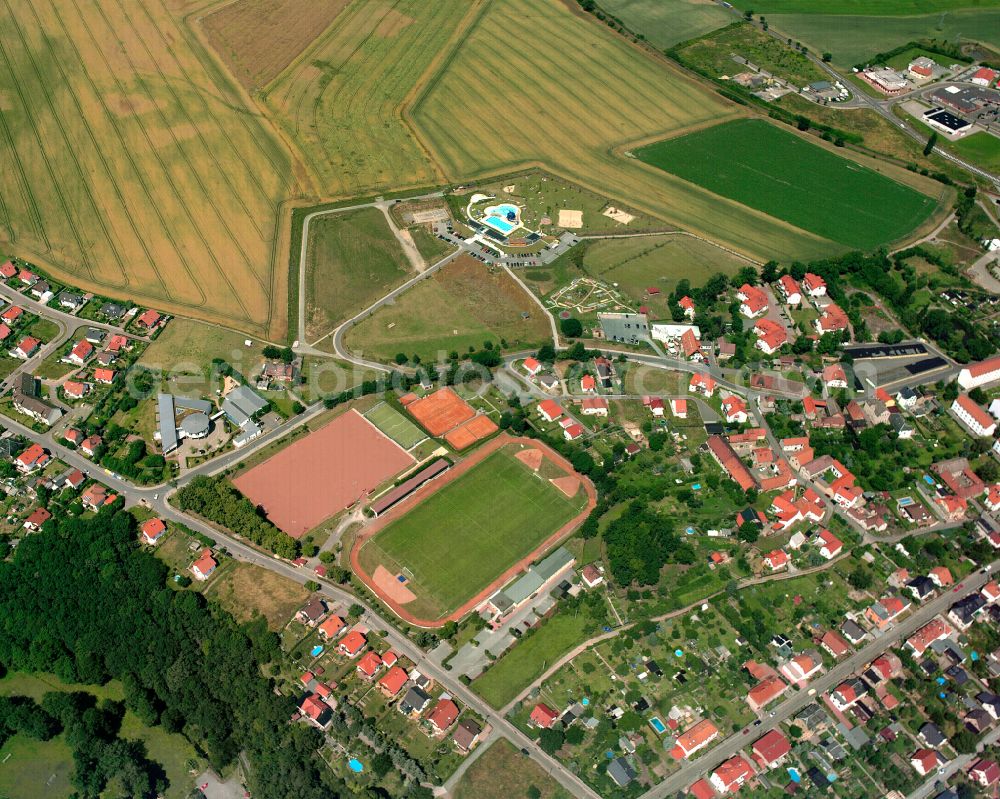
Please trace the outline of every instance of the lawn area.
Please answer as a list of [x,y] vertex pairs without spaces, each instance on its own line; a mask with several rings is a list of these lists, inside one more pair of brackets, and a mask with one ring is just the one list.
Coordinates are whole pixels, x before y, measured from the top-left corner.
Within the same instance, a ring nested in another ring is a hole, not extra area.
[[199,391],[207,393],[214,391],[215,386],[209,386],[208,379],[213,358],[222,358],[247,377],[259,367],[263,359],[262,350],[266,343],[254,338],[250,347],[246,347],[247,335],[225,328],[184,318],[174,318],[141,355],[137,363],[147,368],[161,370],[165,378],[175,376],[181,378],[174,387],[179,393],[191,396]]
[[488,455],[480,464],[441,488],[378,533],[362,547],[360,556],[370,575],[378,563],[397,574],[404,566],[413,573],[409,586],[419,598],[407,607],[417,613],[417,602],[441,615],[460,606],[574,517],[584,507],[585,495],[582,489],[571,499],[546,480],[542,479],[515,457],[516,444]]
[[57,336],[60,331],[59,325],[55,322],[43,317],[37,317],[26,326],[19,337],[28,336],[32,336],[42,341],[43,343],[47,343]]
[[[823,237],[851,247],[869,249],[902,238],[929,217],[937,206],[937,201],[856,162],[841,157],[798,136],[762,120],[738,120],[642,148],[636,153],[643,161]],[[724,162],[717,157],[722,153],[728,154]]]
[[[639,365],[629,365],[625,377],[625,384],[626,392],[630,394],[686,394],[690,379],[689,375],[677,371]],[[648,410],[644,408],[641,412],[644,418],[648,418],[649,414]]]
[[453,799],[512,799],[529,795],[530,786],[535,786],[540,792],[540,799],[570,799],[570,795],[545,773],[535,761],[523,755],[506,738],[498,738],[490,747],[466,772],[452,792]]
[[973,6],[983,8],[1000,7],[1000,0],[879,0],[875,3],[870,0],[763,0],[759,3],[754,0],[734,0],[733,5],[740,10],[752,10],[757,14],[803,13],[840,15],[841,14],[866,14],[872,16],[920,14],[941,11],[952,11]]
[[346,336],[347,345],[357,353],[388,362],[401,352],[407,355],[417,354],[424,360],[435,360],[440,353],[464,352],[470,347],[481,348],[486,340],[499,344],[502,338],[512,350],[535,347],[552,336],[545,316],[529,295],[503,271],[494,271],[466,255],[445,266],[428,279],[420,281],[398,298],[394,304],[383,307],[351,329]]
[[[21,736],[14,736],[0,751],[0,795],[12,799],[35,799],[39,797],[68,797],[72,792],[69,780],[74,768],[71,750],[60,736],[48,742],[40,742]],[[149,757],[162,765],[169,781],[164,799],[185,799],[190,791],[191,781],[187,767],[188,761],[204,764],[192,745],[179,734],[169,733],[161,727],[147,727],[129,711],[125,714],[119,734],[121,738],[140,739],[145,743]],[[0,695],[25,695],[40,701],[44,694],[53,691],[83,691],[94,695],[98,700],[107,699],[120,700],[123,696],[122,685],[114,680],[103,686],[63,683],[55,675],[12,673],[0,681]]]
[[697,0],[603,0],[600,7],[622,20],[630,29],[645,36],[647,40],[660,49],[665,49],[684,41],[703,35],[732,21],[732,15],[718,5]]
[[418,250],[428,264],[431,265],[452,252],[454,248],[447,242],[440,239],[432,233],[423,225],[417,225],[408,229]]
[[989,171],[994,172],[1000,171],[1000,138],[984,131],[982,131],[953,142],[947,142],[946,146],[961,157]]
[[589,619],[586,615],[561,613],[549,619],[537,630],[513,647],[482,675],[472,683],[473,690],[495,708],[502,708],[544,671],[546,667],[576,644],[582,642]]
[[380,210],[366,207],[357,211],[333,214],[314,219],[310,225],[306,271],[306,330],[310,341],[328,332],[339,322],[362,310],[372,302],[406,279],[410,270],[405,256]]
[[299,584],[264,568],[244,563],[237,563],[234,567],[227,570],[211,583],[204,593],[240,621],[248,621],[259,614],[266,617],[269,629],[276,631],[281,629],[298,609],[308,601],[309,592]]
[[307,356],[303,361],[302,372],[303,383],[297,386],[295,390],[307,405],[328,395],[335,394],[358,385],[367,380],[375,379],[379,373],[366,368],[330,357]]
[[693,287],[700,287],[714,274],[720,272],[732,276],[748,262],[706,242],[686,235],[663,235],[657,236],[610,239],[588,243],[583,260],[585,270],[594,277],[610,284],[617,283],[619,289],[638,302],[647,302],[646,289],[652,286],[659,288],[663,296],[668,296],[680,279],[688,279]]
[[427,437],[425,433],[409,419],[391,405],[384,402],[371,409],[365,416],[375,426],[403,448],[408,450]]

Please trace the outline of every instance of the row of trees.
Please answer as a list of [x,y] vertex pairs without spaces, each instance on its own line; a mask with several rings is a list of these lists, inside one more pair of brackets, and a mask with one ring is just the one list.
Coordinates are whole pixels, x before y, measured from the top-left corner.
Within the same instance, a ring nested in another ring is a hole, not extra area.
[[[166,587],[167,567],[138,547],[135,520],[125,512],[106,510],[89,519],[69,518],[48,522],[42,532],[24,540],[12,560],[0,563],[0,662],[11,670],[55,673],[62,681],[101,684],[116,678],[125,686],[126,705],[146,723],[185,735],[217,770],[225,768],[242,752],[247,761],[250,787],[255,796],[271,799],[328,799],[348,795],[343,786],[315,756],[322,739],[316,730],[288,723],[295,704],[291,698],[275,695],[272,682],[262,676],[263,666],[279,652],[276,637],[261,623],[243,625],[196,593],[173,591]],[[80,793],[95,796],[102,776],[128,780],[120,795],[145,796],[146,786],[159,790],[159,779],[140,750],[116,742],[110,731],[119,708],[80,708],[70,694],[70,708],[45,707],[72,735],[78,768],[88,780]]]
[[194,512],[222,526],[236,531],[254,543],[284,558],[293,559],[298,556],[298,543],[263,517],[251,501],[243,496],[226,480],[220,477],[208,477],[202,475],[195,478],[177,492],[178,504],[181,510]]

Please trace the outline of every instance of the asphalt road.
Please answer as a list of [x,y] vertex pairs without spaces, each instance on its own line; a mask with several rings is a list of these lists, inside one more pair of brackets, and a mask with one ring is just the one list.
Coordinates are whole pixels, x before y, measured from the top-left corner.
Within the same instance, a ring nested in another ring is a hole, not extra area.
[[[709,773],[721,763],[739,753],[767,732],[793,717],[811,702],[819,701],[819,696],[833,689],[842,681],[869,663],[885,650],[911,635],[935,616],[947,610],[955,601],[981,588],[991,577],[978,571],[961,581],[958,591],[950,590],[921,606],[907,618],[857,651],[847,659],[809,683],[809,691],[795,691],[788,699],[773,707],[760,726],[747,728],[749,733],[737,732],[692,761],[685,762],[680,769],[642,795],[641,799],[664,799],[677,791],[683,790],[699,778]],[[995,561],[993,567],[1000,565],[1000,561]],[[815,688],[815,696],[809,694]]]

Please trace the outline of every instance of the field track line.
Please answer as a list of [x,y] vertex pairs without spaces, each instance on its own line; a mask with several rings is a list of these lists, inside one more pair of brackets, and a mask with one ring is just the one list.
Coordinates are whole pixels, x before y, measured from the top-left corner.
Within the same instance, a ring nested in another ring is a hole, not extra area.
[[[34,227],[46,250],[51,252],[51,244],[47,237],[36,200],[30,190],[30,183],[27,179],[23,164],[15,146],[14,141],[7,123],[6,114],[0,112],[0,124],[13,161],[16,165],[18,189],[22,201]],[[17,237],[11,218],[7,215],[10,243],[14,243]],[[5,212],[6,214],[6,203],[4,203]]]
[[[137,125],[163,175],[165,183],[169,187],[183,214],[187,219],[193,232],[201,240],[206,256],[212,260],[223,279],[232,291],[232,285],[216,256],[214,251],[205,238],[201,228],[195,221],[189,205],[181,195],[169,176],[169,172],[158,150],[153,144],[146,127],[137,117]],[[203,308],[207,306],[207,298],[192,268],[172,237],[169,226],[163,221],[165,234],[174,246],[178,258],[189,278],[189,284],[201,295],[201,303],[197,305],[186,301],[179,301],[170,297],[170,301],[186,307]],[[107,66],[123,96],[127,96],[121,83],[108,63],[98,41],[79,9],[77,0],[71,0],[95,47],[100,50]],[[238,294],[234,294],[233,298],[243,311],[245,318],[231,317],[235,321],[254,322]],[[97,5],[101,17],[113,37],[115,29],[110,23],[101,7]],[[176,143],[173,130],[163,115],[162,110],[158,109],[161,120]],[[147,187],[147,195],[159,218],[162,218],[158,203],[154,201]],[[122,54],[128,61],[134,73],[138,74],[130,57],[122,45]],[[156,106],[156,101],[151,97],[143,82],[143,87],[147,97]],[[110,114],[101,96],[100,100],[106,113]],[[126,150],[127,154],[131,162],[131,154]],[[112,125],[117,132],[117,125]]]
[[[93,269],[87,258],[87,249],[71,215],[62,188],[62,183],[57,177],[52,164],[45,151],[32,111],[32,106],[27,103],[23,87],[0,37],[0,53],[11,77],[34,137],[39,156],[45,165],[50,181],[50,190],[58,199],[67,225],[71,231],[76,243],[82,264],[93,277]],[[36,78],[42,87],[41,93],[46,97],[50,111],[54,113],[51,100],[45,88],[37,65],[31,57],[26,40],[9,4],[4,0],[11,26],[16,30],[25,54],[31,62]],[[70,146],[56,116],[66,147]],[[80,167],[74,156],[70,155],[80,172]]]
[[[218,229],[223,231],[239,253],[250,275],[254,277],[265,298],[267,290],[253,266],[252,262],[240,241],[221,214],[216,203],[212,201],[212,194],[202,180],[201,171],[195,165],[183,144],[177,138],[172,124],[147,90],[147,95],[153,103],[157,113],[175,146],[176,151],[180,154],[187,166],[207,204],[212,210],[218,222]],[[131,18],[118,2],[121,13],[133,33],[135,41],[139,42],[151,60],[157,64],[157,72],[166,86],[170,84]],[[236,293],[235,287],[226,272],[219,265],[220,273],[236,300],[249,318],[249,312],[241,299]],[[184,110],[184,115],[195,130],[204,150],[211,155],[211,151],[198,126]],[[100,14],[106,25],[113,30],[103,8],[97,3]],[[130,55],[123,48],[123,53],[135,73],[139,74]],[[186,108],[170,87],[171,95],[182,109]],[[212,153],[211,158],[218,170],[222,172],[222,168]],[[240,204],[246,212],[246,207],[241,200]],[[146,86],[145,81],[140,81],[145,90]],[[213,260],[219,263],[212,253]]]
[[[205,140],[200,127],[196,125],[188,111],[187,104],[181,103],[172,81],[168,81],[160,68],[158,60],[154,59],[146,41],[140,37],[140,41],[150,58],[154,60],[166,86],[188,119],[198,132],[198,136],[206,151],[210,153],[230,191],[239,203],[262,239],[266,240],[263,230],[257,225],[256,216],[243,201],[242,193],[232,184],[228,171],[223,170],[219,161]],[[207,116],[215,125],[225,145],[242,166],[247,179],[256,189],[264,204],[275,207],[275,200],[264,188],[257,175],[257,171],[251,168],[243,153],[220,126],[207,101],[203,91],[193,92]],[[153,18],[146,3],[138,3],[139,7],[165,47],[175,65],[188,83],[193,86],[197,85],[169,42],[165,38],[162,30]],[[256,145],[260,138],[246,128],[246,121],[243,114],[234,114]],[[174,28],[181,33],[193,56],[197,57],[196,48],[188,41],[187,36],[181,25],[175,24]],[[136,29],[122,2],[118,0],[119,7],[130,23]],[[263,147],[256,146],[263,157],[268,157]],[[170,14],[161,1],[160,5],[165,14]],[[278,177],[283,173],[272,163]]]

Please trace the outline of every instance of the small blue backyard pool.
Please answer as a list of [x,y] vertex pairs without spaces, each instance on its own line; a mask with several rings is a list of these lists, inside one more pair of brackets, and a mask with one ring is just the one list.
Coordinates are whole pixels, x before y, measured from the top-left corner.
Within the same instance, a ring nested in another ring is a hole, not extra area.
[[316,657],[320,655],[324,650],[324,646],[316,644],[311,650],[311,656]]
[[663,735],[666,731],[666,727],[663,723],[660,718],[656,717],[649,718],[649,723],[657,733]]
[[348,762],[348,766],[352,772],[361,773],[364,769],[363,765],[360,761],[355,758],[351,758]]

